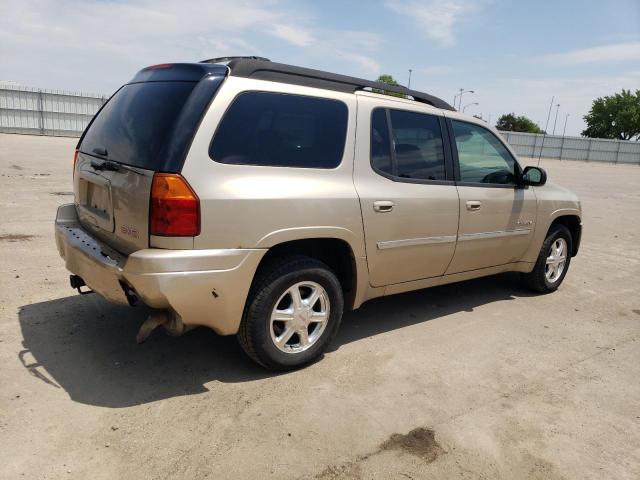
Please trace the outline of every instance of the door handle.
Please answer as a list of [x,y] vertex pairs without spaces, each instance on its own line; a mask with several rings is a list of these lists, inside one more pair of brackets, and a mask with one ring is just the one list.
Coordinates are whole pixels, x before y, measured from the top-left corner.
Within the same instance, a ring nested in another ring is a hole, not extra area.
[[373,204],[373,208],[375,212],[384,213],[392,211],[395,205],[396,204],[392,201],[375,201]]
[[480,210],[481,206],[481,202],[479,201],[468,201],[467,200],[466,205],[467,210],[471,211],[475,211]]

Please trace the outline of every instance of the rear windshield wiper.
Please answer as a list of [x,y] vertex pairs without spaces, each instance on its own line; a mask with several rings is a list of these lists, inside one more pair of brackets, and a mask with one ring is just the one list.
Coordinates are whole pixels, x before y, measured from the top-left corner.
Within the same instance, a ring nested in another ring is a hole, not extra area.
[[90,163],[91,167],[96,171],[111,171],[118,172],[121,170],[125,170],[130,171],[139,175],[144,175],[134,167],[119,163],[115,161],[107,160],[102,160],[92,159]]
[[118,163],[113,161],[105,160],[101,161],[91,159],[91,166],[94,170],[103,171],[105,170],[110,171],[119,171],[120,167]]

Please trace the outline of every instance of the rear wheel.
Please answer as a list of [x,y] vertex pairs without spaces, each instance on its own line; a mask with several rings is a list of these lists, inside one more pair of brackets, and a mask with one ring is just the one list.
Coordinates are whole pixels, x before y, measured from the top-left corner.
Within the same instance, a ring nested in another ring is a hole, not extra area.
[[321,355],[337,331],[342,317],[343,309],[343,297],[341,285],[333,272],[323,263],[308,257],[296,255],[280,258],[262,268],[257,277],[251,290],[238,334],[239,342],[247,354],[254,360],[269,369],[280,370],[294,369],[312,362]]
[[555,291],[561,284],[568,270],[571,258],[572,244],[572,238],[568,229],[564,225],[556,224],[551,227],[543,244],[535,266],[532,272],[524,275],[525,281],[528,287],[535,291],[542,293],[549,293]]

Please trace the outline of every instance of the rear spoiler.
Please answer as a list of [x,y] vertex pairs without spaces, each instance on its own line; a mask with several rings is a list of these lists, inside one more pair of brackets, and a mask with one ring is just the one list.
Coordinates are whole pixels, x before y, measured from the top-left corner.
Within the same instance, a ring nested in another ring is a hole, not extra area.
[[139,71],[129,83],[151,82],[158,81],[186,81],[197,82],[208,76],[227,76],[229,69],[227,66],[219,64],[167,63],[169,64],[160,64],[147,67]]

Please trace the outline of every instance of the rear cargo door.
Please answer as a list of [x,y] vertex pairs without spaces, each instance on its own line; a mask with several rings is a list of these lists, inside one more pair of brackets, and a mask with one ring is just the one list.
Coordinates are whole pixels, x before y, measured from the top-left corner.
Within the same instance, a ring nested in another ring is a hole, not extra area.
[[79,218],[84,227],[120,252],[127,254],[140,249],[148,247],[149,239],[148,225],[149,209],[149,198],[154,171],[131,167],[127,168],[114,162],[116,170],[103,170],[104,161],[80,152],[76,166],[75,187],[75,196]]
[[127,84],[110,99],[91,124],[81,140],[74,178],[75,199],[80,220],[83,226],[117,250],[126,254],[149,246],[149,203],[153,174],[158,171],[169,172],[179,172],[182,160],[172,150],[176,124],[197,82],[177,81],[156,81]]

